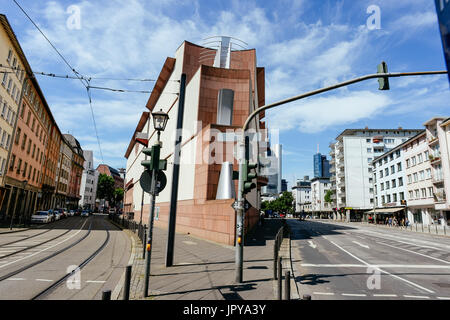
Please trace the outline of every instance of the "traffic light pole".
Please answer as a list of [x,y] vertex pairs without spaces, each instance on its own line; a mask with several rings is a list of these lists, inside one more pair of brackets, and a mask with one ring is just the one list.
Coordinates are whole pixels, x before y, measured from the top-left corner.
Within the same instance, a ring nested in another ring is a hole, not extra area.
[[424,72],[392,73],[381,73],[371,74],[343,82],[299,95],[270,104],[261,107],[255,110],[249,115],[242,128],[242,131],[238,145],[239,178],[236,211],[236,253],[235,257],[236,273],[236,282],[241,283],[243,282],[243,247],[244,243],[243,238],[244,214],[244,190],[243,186],[244,180],[244,166],[248,158],[248,153],[245,152],[246,148],[245,141],[245,133],[252,119],[261,112],[268,109],[316,95],[370,79],[385,79],[393,77],[414,76],[431,75],[448,74],[448,71],[428,71]]
[[[147,251],[145,264],[146,268],[145,267],[144,290],[144,298],[149,296],[148,292],[149,284],[150,273],[151,257],[152,241],[154,218],[156,191],[156,185],[157,179],[158,169],[153,168],[152,173],[150,195],[150,208],[148,225],[149,227],[147,240],[146,245],[146,251]],[[158,130],[157,135],[157,141],[156,145],[160,145],[160,133]],[[159,162],[159,157],[153,161]]]

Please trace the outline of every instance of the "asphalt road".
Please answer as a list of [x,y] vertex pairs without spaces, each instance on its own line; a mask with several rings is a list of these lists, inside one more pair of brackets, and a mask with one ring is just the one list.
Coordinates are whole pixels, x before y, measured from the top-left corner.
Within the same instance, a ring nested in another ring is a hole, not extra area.
[[399,230],[395,228],[388,229],[352,224],[309,221],[287,220],[292,229],[292,247],[293,265],[297,283],[301,295],[310,294],[314,300],[376,299],[421,300],[450,300],[450,238]]
[[[70,217],[47,225],[43,228],[14,233],[0,235],[0,300],[28,300],[33,298],[55,300],[100,300],[103,290],[114,290],[118,284],[128,262],[131,252],[131,243],[129,238],[122,232],[108,221],[107,216],[99,215],[93,215],[88,218]],[[76,272],[70,272],[80,266],[85,261],[84,266]],[[58,281],[64,278],[68,273],[72,273],[58,285]]]

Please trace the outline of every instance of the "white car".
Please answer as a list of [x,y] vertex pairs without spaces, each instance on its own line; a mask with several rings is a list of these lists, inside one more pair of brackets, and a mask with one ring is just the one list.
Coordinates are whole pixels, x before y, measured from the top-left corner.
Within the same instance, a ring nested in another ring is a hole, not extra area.
[[32,215],[31,218],[31,223],[47,223],[51,222],[52,218],[52,216],[50,212],[46,211],[39,211]]

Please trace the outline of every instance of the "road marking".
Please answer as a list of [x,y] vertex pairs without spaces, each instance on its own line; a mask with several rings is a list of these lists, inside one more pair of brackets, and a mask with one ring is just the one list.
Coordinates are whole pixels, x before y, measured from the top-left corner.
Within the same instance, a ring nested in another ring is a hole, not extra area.
[[342,293],[343,296],[351,296],[360,297],[364,297],[368,295],[364,294],[356,294]]
[[437,297],[437,299],[444,300],[450,300],[450,297]]
[[[379,268],[378,269],[379,271],[387,274],[397,279],[407,283],[420,289],[429,293],[434,293],[434,291],[430,290],[419,285],[415,283],[400,277],[396,275],[394,275],[386,271]],[[361,262],[367,266],[368,267],[372,266],[360,258],[359,258],[354,255],[337,244],[333,241],[329,240],[330,242],[343,251],[357,260]]]
[[315,245],[313,241],[309,240],[311,241],[308,241],[309,245],[314,249],[318,246],[316,245]]
[[53,282],[53,280],[45,279],[35,279],[36,281],[45,282]]
[[7,266],[20,261],[28,258],[45,251],[51,248],[55,247],[72,238],[82,231],[84,227],[88,220],[86,220],[81,227],[76,233],[64,240],[59,242],[58,243],[54,245],[41,250],[36,252],[32,254],[19,259],[18,259],[6,264],[0,265],[0,268]]
[[410,250],[402,248],[401,248],[391,245],[381,242],[376,242],[383,245],[384,245],[401,250],[405,251],[419,255],[442,262],[448,264],[450,264],[450,262],[440,259],[430,256],[425,254]]
[[[378,235],[382,235],[381,236],[377,236],[382,238],[389,237],[396,239],[401,239],[409,241],[410,242],[407,242],[399,240],[395,240],[395,241],[410,245],[412,245],[420,247],[433,249],[439,251],[449,251],[442,248],[443,247],[450,248],[450,246],[449,246],[442,244],[442,247],[440,248],[429,246],[430,242],[422,240],[411,238],[400,237],[392,235],[387,233],[383,233],[366,230],[359,230],[361,231],[356,231],[359,232],[370,233]],[[417,242],[422,243],[427,245],[424,245],[416,244]]]
[[325,295],[330,296],[334,295],[334,293],[328,292],[313,292],[314,295]]
[[395,294],[375,294],[372,296],[377,297],[397,297],[397,295]]
[[370,246],[364,245],[356,241],[351,241],[354,243],[358,245],[367,249],[371,249],[368,247]]
[[381,265],[371,264],[301,264],[302,267],[316,267],[321,268],[319,267],[328,268],[366,268],[370,267],[375,268],[402,268],[423,269],[450,269],[450,266],[444,265],[407,265],[385,264]]
[[90,280],[86,281],[86,283],[105,283],[106,281],[93,280]]
[[14,281],[23,281],[27,279],[24,278],[9,278],[5,280]]
[[181,241],[184,243],[190,245],[197,245],[197,243],[190,241]]
[[404,295],[405,298],[410,298],[425,299],[430,299],[430,297],[426,296],[420,296],[408,295]]

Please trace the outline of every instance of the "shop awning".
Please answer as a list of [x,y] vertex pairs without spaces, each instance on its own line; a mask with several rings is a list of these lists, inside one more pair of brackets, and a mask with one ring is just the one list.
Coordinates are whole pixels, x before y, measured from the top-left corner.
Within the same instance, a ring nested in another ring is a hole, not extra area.
[[398,208],[398,207],[396,208],[378,208],[374,210],[369,211],[366,213],[374,214],[372,213],[381,214],[387,214],[399,212],[404,210],[404,207]]

